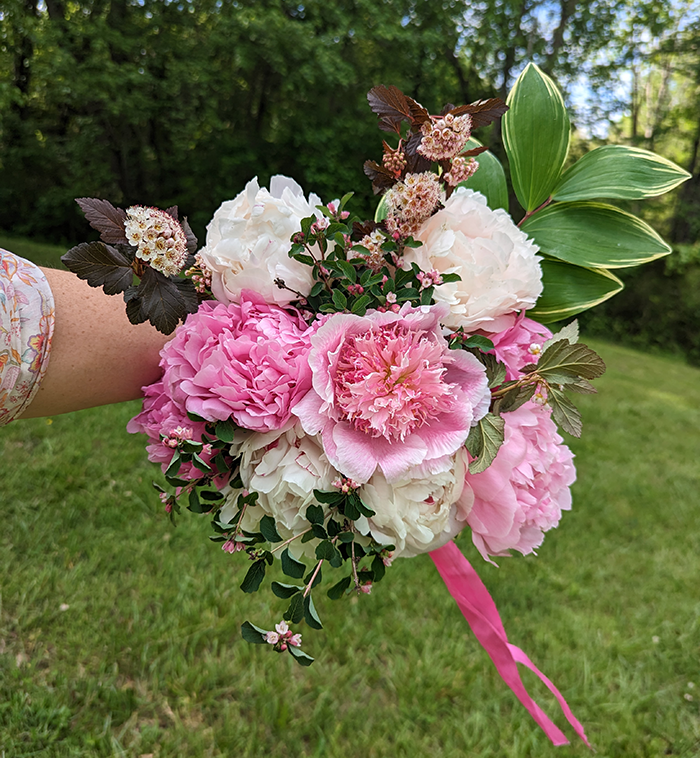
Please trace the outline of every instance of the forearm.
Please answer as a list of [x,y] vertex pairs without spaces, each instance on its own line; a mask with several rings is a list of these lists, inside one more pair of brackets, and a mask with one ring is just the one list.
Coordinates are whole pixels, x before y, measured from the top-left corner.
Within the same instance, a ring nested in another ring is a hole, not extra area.
[[93,288],[70,272],[43,268],[54,296],[56,319],[48,369],[37,394],[21,417],[26,418],[58,414],[89,407],[133,399],[141,396],[141,387],[157,380],[160,376],[159,351],[169,338],[147,324],[133,325],[127,319],[123,298],[115,296],[108,297],[99,289]]

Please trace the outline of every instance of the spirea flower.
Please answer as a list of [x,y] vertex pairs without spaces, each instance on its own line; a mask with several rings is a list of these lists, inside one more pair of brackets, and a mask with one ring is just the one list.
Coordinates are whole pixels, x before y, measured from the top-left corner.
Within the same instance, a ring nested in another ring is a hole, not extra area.
[[453,159],[450,171],[443,175],[444,180],[450,186],[455,187],[470,178],[475,173],[479,166],[478,162],[473,158],[457,157]]
[[321,434],[324,449],[332,465],[357,482],[366,483],[379,468],[391,484],[414,467],[454,454],[464,442],[472,425],[487,412],[490,401],[484,366],[468,352],[449,349],[441,331],[440,320],[448,311],[445,307],[413,307],[406,304],[397,312],[371,312],[364,316],[334,314],[323,323],[312,337],[309,361],[313,375],[313,387],[293,409],[307,434]]
[[457,188],[442,208],[423,223],[415,235],[423,246],[405,250],[403,258],[406,268],[414,261],[423,271],[436,270],[442,274],[457,273],[462,281],[442,284],[434,289],[434,300],[448,304],[450,312],[442,322],[447,326],[472,331],[498,332],[511,325],[514,313],[533,307],[542,290],[540,259],[537,255],[538,247],[519,230],[505,211],[489,209],[482,195],[466,188]]
[[364,504],[376,512],[370,519],[361,519],[357,524],[362,532],[370,535],[381,544],[393,544],[396,548],[391,557],[410,557],[437,549],[446,543],[465,527],[465,522],[473,501],[473,491],[464,487],[467,462],[467,453],[463,447],[453,455],[445,457],[427,470],[416,469],[409,472],[399,480],[390,484],[379,471],[361,488],[360,495]]
[[485,559],[489,556],[507,555],[511,549],[527,554],[533,552],[543,541],[545,532],[558,525],[562,511],[571,508],[570,486],[576,477],[572,452],[563,442],[551,417],[551,409],[529,402],[518,409],[504,414],[505,424],[505,440],[492,464],[483,473],[466,475],[466,487],[471,489],[474,497],[473,506],[467,518],[474,544]]
[[132,206],[126,210],[127,219],[124,223],[127,238],[130,244],[137,248],[136,257],[148,262],[151,267],[169,276],[177,275],[185,264],[188,254],[186,236],[179,222],[168,213],[159,209],[142,206]]
[[199,252],[212,277],[211,287],[215,298],[223,302],[238,302],[244,289],[251,289],[260,293],[266,302],[285,306],[297,297],[294,292],[276,287],[275,280],[282,280],[288,288],[304,295],[308,294],[313,283],[311,268],[290,258],[291,236],[301,228],[301,218],[321,215],[316,206],[321,204],[320,198],[312,194],[307,201],[300,186],[291,179],[281,176],[272,176],[269,190],[260,188],[256,179],[252,180],[236,198],[221,204],[207,228],[206,246]]
[[388,190],[385,196],[387,205],[388,213],[386,220],[387,229],[391,232],[397,232],[402,236],[414,235],[422,223],[431,216],[440,203],[441,197],[440,183],[437,175],[431,172],[410,173]]
[[379,271],[385,264],[384,256],[385,252],[380,248],[386,241],[387,237],[379,230],[375,230],[370,234],[363,236],[357,244],[365,248],[367,252],[365,253],[358,250],[351,250],[348,257],[351,259],[360,257],[364,259],[368,267],[375,271]]
[[190,315],[161,353],[165,370],[163,381],[170,388],[172,397],[188,411],[210,421],[232,419],[242,428],[263,432],[280,429],[291,419],[291,406],[307,392],[312,382],[307,357],[309,347],[308,328],[301,318],[274,305],[268,305],[257,293],[242,291],[239,303],[204,302],[195,314]]
[[422,140],[416,151],[429,160],[438,161],[453,158],[463,149],[471,134],[472,118],[468,113],[456,117],[449,113],[442,117],[432,117],[421,125]]

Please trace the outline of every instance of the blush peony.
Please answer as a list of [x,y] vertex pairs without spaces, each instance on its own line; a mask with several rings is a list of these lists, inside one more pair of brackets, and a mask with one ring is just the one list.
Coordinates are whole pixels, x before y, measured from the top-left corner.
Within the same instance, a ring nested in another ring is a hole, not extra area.
[[308,328],[302,319],[274,305],[267,305],[257,293],[243,291],[239,304],[204,302],[197,313],[190,315],[161,353],[165,373],[163,379],[166,389],[179,406],[209,421],[232,419],[243,428],[263,432],[281,429],[290,419],[292,406],[311,387],[311,372],[306,358],[310,347],[307,334]]
[[449,327],[462,327],[468,332],[479,330],[496,333],[507,327],[515,312],[533,307],[542,290],[541,273],[537,247],[518,229],[505,210],[490,210],[483,195],[459,187],[446,202],[444,207],[422,224],[415,235],[423,246],[407,250],[404,255],[405,264],[417,263],[423,271],[437,270],[440,274],[457,273],[462,281],[438,285],[435,290],[435,301],[446,303],[451,311],[442,322]]
[[[150,439],[147,447],[148,457],[151,462],[160,464],[164,472],[169,464],[178,440],[190,439],[200,443],[205,430],[205,423],[190,421],[183,405],[173,400],[162,380],[144,388],[143,411],[128,422],[127,431],[131,433],[145,433]],[[189,480],[198,478],[205,474],[188,462],[182,464],[178,474],[180,478]],[[211,450],[205,447],[201,453],[202,459],[208,464],[213,456]]]
[[573,455],[558,433],[549,408],[529,402],[518,409],[505,414],[505,440],[492,464],[483,472],[475,475],[467,474],[466,487],[472,490],[475,501],[466,521],[472,530],[473,541],[483,557],[506,555],[511,548],[525,554],[533,552],[543,541],[545,532],[558,525],[562,510],[569,510],[571,506],[570,485],[576,480]]
[[272,176],[269,190],[260,187],[254,178],[235,199],[223,203],[207,227],[206,245],[198,253],[211,275],[211,287],[215,298],[222,302],[238,302],[244,289],[256,290],[266,302],[284,306],[297,297],[294,293],[276,286],[275,279],[282,279],[290,289],[307,295],[313,283],[311,268],[290,258],[291,236],[300,230],[302,218],[321,214],[315,209],[322,201],[312,193],[307,201],[300,186],[293,180],[283,176]]
[[[259,493],[256,505],[247,509],[242,524],[243,530],[257,532],[262,516],[268,515],[274,518],[279,534],[285,539],[298,535],[310,527],[305,515],[307,507],[317,503],[313,493],[313,489],[332,490],[332,484],[340,474],[331,466],[317,438],[306,436],[298,426],[281,433],[254,434],[242,432],[237,434],[236,454],[241,456],[239,471],[244,488]],[[220,519],[227,524],[235,516],[238,491],[230,491]],[[317,540],[303,544],[296,540],[289,545],[290,552],[298,557],[303,554],[313,557]]]
[[410,557],[437,549],[449,541],[466,526],[465,522],[472,505],[473,495],[471,489],[464,486],[467,461],[467,451],[462,448],[455,454],[444,459],[438,467],[428,474],[420,471],[409,471],[406,476],[390,485],[379,471],[359,490],[362,501],[376,513],[372,518],[358,520],[357,525],[362,532],[370,535],[381,544],[394,544],[394,556]]
[[391,484],[403,477],[410,469],[453,454],[463,445],[471,426],[488,412],[490,396],[484,368],[474,356],[464,351],[449,349],[441,331],[440,320],[447,310],[444,306],[425,306],[417,308],[405,304],[398,313],[371,312],[362,317],[350,314],[334,314],[323,323],[311,338],[309,361],[313,374],[313,388],[293,409],[307,434],[320,435],[330,463],[346,476],[360,483],[367,483],[378,468]]

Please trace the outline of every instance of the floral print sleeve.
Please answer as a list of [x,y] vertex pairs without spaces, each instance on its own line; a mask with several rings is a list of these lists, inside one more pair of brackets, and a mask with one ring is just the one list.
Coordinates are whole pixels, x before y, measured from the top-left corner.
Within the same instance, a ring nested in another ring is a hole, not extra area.
[[4,426],[18,416],[29,406],[37,391],[48,366],[50,348],[54,327],[54,299],[47,280],[39,268],[32,263],[0,248],[0,426]]

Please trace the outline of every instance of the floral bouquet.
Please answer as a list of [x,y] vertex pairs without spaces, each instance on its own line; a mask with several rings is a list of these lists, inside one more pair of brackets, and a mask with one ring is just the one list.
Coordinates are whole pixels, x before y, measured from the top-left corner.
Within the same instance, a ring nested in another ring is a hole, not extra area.
[[[500,673],[556,745],[567,739],[527,695],[515,663],[530,666],[555,693],[575,730],[585,740],[584,731],[552,684],[507,637],[489,594],[451,539],[467,528],[483,558],[533,552],[571,506],[572,456],[556,427],[578,437],[582,424],[571,394],[595,392],[590,382],[605,371],[601,358],[579,341],[575,321],[554,335],[543,323],[566,319],[614,294],[622,285],[608,268],[637,265],[671,251],[643,221],[593,198],[640,198],[670,190],[686,177],[678,167],[648,152],[617,146],[597,148],[562,173],[571,132],[563,100],[550,80],[534,66],[527,67],[505,103],[493,98],[433,114],[394,87],[375,86],[367,97],[382,130],[392,135],[380,162],[366,161],[364,170],[381,199],[374,220],[353,219],[346,208],[351,194],[326,205],[286,177],[273,177],[268,191],[254,180],[215,213],[202,250],[175,208],[165,211],[137,206],[122,211],[103,200],[78,200],[103,241],[78,245],[62,259],[74,272],[110,294],[123,293],[130,320],[147,321],[174,337],[161,351],[162,380],[146,388],[143,409],[127,429],[149,436],[148,457],[161,465],[171,491],[157,488],[171,518],[183,508],[211,515],[214,537],[227,553],[243,555],[249,564],[240,589],[255,593],[274,564],[280,568],[269,587],[283,602],[282,619],[269,630],[245,621],[242,637],[310,665],[297,624],[323,628],[316,601],[325,576],[333,576],[324,592],[329,599],[371,592],[395,559],[428,553]],[[515,193],[525,212],[518,226],[504,209],[508,196],[503,168],[470,134],[501,116]]]

